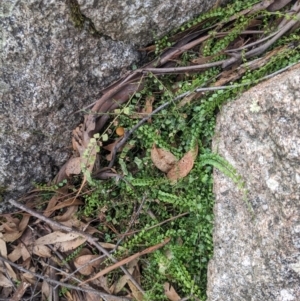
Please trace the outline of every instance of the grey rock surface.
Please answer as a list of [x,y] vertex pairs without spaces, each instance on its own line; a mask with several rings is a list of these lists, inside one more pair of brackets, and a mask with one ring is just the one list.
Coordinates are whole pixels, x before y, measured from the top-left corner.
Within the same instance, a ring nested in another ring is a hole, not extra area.
[[1,3],[2,9],[0,21],[3,33],[1,42],[0,93],[0,185],[9,191],[22,192],[32,186],[32,182],[45,182],[52,178],[71,153],[71,131],[80,121],[81,114],[73,114],[78,110],[97,99],[102,88],[123,74],[132,63],[140,59],[140,55],[133,46],[125,43],[92,36],[88,31],[76,29],[72,22],[66,1],[33,1],[8,1]]
[[[151,42],[158,37],[164,36],[172,28],[179,28],[183,23],[204,12],[210,9],[218,1],[200,0],[145,0],[129,0],[125,1],[121,0],[78,0],[81,12],[86,16],[92,20],[97,30],[110,37],[115,40],[120,40],[139,45],[145,45]],[[219,3],[227,2],[224,0]]]
[[248,208],[242,194],[231,181],[219,172],[215,171],[214,190],[216,194],[214,236],[214,254],[208,268],[208,301],[300,301],[300,136],[300,65],[294,69],[282,74],[251,89],[236,100],[225,105],[218,117],[216,135],[214,141],[214,148],[233,165],[244,178],[248,192],[248,201],[253,209],[253,215]]
[[[192,16],[210,7],[214,2],[190,1],[164,1],[165,7],[158,1],[110,1],[104,3],[100,1],[82,2],[82,9],[86,14],[89,2],[103,10],[95,7],[94,12],[104,19],[94,21],[102,24],[107,30],[106,35],[111,35],[116,41],[99,34],[90,20],[82,16],[76,0],[6,0],[0,2],[0,171],[0,193],[5,187],[7,192],[20,194],[32,187],[32,182],[45,182],[51,179],[71,154],[71,131],[80,121],[82,114],[74,113],[94,101],[100,96],[100,91],[122,75],[135,62],[140,62],[141,54],[133,44],[130,35],[134,35],[134,42],[141,45],[177,26]],[[160,28],[160,21],[167,16],[166,9],[172,7],[169,13],[171,18],[165,21],[163,28]],[[142,13],[148,21],[147,26],[142,28]],[[123,26],[116,24],[125,18]],[[127,28],[124,24],[130,25],[133,21],[135,25]],[[115,33],[106,28],[114,27]],[[153,24],[148,20],[152,18],[155,20]],[[75,25],[81,25],[82,29],[76,28]]]

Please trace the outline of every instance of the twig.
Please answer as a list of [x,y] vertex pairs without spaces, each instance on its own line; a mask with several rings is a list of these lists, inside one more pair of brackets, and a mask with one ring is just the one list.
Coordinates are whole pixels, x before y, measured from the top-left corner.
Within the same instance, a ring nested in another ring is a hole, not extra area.
[[121,234],[121,238],[118,240],[114,249],[115,250],[116,250],[124,238],[125,238],[134,222],[139,215],[142,208],[144,204],[146,197],[145,195],[144,195],[141,203],[136,213],[134,213],[134,214],[127,229],[126,229],[125,233]]
[[[222,66],[223,69],[229,68],[232,64],[239,62],[242,58],[243,55],[245,58],[249,58],[260,55],[264,52],[282,36],[289,30],[298,22],[299,22],[300,14],[299,12],[295,17],[295,21],[294,19],[291,20],[279,30],[277,34],[267,42],[264,44],[247,52],[243,54],[237,54],[233,57],[225,61]],[[294,8],[298,11],[300,7],[300,3]]]
[[43,276],[33,272],[19,265],[12,262],[5,258],[0,255],[0,260],[1,260],[9,264],[22,272],[31,274],[32,275],[39,279],[41,279],[51,284],[55,284],[71,289],[77,290],[79,291],[92,293],[100,296],[105,298],[106,297],[112,297],[116,299],[114,300],[127,301],[132,300],[130,299],[125,297],[121,297],[112,295],[94,290],[94,289],[87,288],[83,288],[78,286],[75,286],[57,281],[52,279],[47,276]]
[[[42,215],[33,210],[28,208],[20,203],[12,199],[11,198],[8,202],[12,205],[34,216],[48,224],[52,226],[53,227],[57,227],[62,230],[66,232],[69,232],[77,234],[86,238],[89,243],[94,246],[101,252],[111,259],[114,263],[118,263],[118,261],[105,249],[99,244],[98,244],[92,236],[82,231],[72,228],[65,226]],[[121,265],[120,267],[125,274],[126,274],[136,287],[140,290],[142,294],[145,294],[144,290],[139,285],[125,267]]]
[[278,29],[276,32],[274,32],[271,34],[261,39],[254,42],[241,47],[235,49],[225,50],[225,53],[228,53],[240,51],[244,49],[246,49],[261,43],[267,40],[276,35],[279,31]]
[[[70,279],[71,279],[71,278],[75,280],[79,283],[81,283],[83,282],[72,275],[74,275],[79,271],[84,268],[91,264],[92,263],[99,260],[100,259],[101,259],[107,255],[102,255],[97,257],[93,259],[92,259],[83,265],[78,267],[78,268],[71,273],[68,274],[62,271],[60,271],[68,275],[65,276],[67,277],[60,281],[65,282]],[[57,287],[58,286],[54,287],[57,288]]]
[[267,75],[262,78],[262,80],[265,80],[277,75],[287,70],[296,65],[300,63],[300,61],[298,61],[294,63],[279,70],[271,74]]
[[200,300],[200,299],[192,295],[185,297],[177,301],[186,301],[192,298],[195,298],[193,300],[201,301]]
[[30,285],[30,283],[23,281],[19,284],[19,285],[17,289],[14,294],[9,301],[17,301],[21,300],[21,299],[24,294],[26,290]]
[[154,74],[176,73],[195,71],[197,71],[223,65],[226,61],[227,60],[222,60],[216,62],[199,65],[196,65],[184,67],[162,68],[147,68],[141,69],[141,72],[146,73],[150,72]]
[[166,238],[163,242],[158,244],[154,246],[152,246],[127,258],[124,259],[119,262],[116,263],[111,266],[108,267],[101,271],[91,278],[87,280],[86,280],[81,284],[84,284],[91,281],[96,279],[121,266],[122,265],[126,264],[143,255],[153,252],[158,249],[162,247],[167,244],[170,240],[170,238]]
[[[187,212],[180,214],[176,216],[170,218],[159,223],[144,229],[143,230],[146,231],[153,229],[162,225],[166,223],[181,217],[184,216],[188,215],[189,213],[190,212]],[[140,232],[141,230],[137,230],[135,231],[134,231],[127,233],[121,235],[130,235]]]

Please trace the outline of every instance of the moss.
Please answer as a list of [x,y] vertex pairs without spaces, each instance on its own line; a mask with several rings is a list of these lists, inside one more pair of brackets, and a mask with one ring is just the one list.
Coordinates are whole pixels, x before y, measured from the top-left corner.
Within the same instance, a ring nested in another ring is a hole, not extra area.
[[75,27],[81,30],[86,29],[92,35],[96,37],[100,37],[104,35],[103,34],[97,30],[94,24],[91,19],[87,17],[81,12],[79,4],[78,4],[77,0],[68,0],[67,3],[69,7],[70,11],[70,17],[74,26]]

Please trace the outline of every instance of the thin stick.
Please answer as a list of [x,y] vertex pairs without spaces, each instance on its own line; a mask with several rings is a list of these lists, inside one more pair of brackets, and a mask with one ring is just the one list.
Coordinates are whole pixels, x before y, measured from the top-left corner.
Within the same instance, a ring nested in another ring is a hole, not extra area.
[[178,73],[183,72],[196,71],[206,69],[213,67],[220,66],[224,64],[228,60],[223,60],[215,62],[199,65],[190,66],[184,67],[162,68],[147,68],[141,69],[141,72],[146,73],[150,72],[154,74],[161,73],[159,74],[172,73]]
[[[268,42],[243,54],[236,54],[235,56],[227,60],[226,59],[224,63],[222,66],[223,70],[229,67],[233,64],[240,61],[241,60],[243,55],[244,55],[245,58],[250,58],[256,56],[258,56],[264,52],[273,44],[287,32],[298,22],[300,17],[300,13],[299,13],[294,16],[296,18],[291,20],[277,32],[277,34],[271,38]],[[300,4],[299,4],[294,8],[298,11],[300,8]]]
[[[69,232],[74,233],[83,237],[86,238],[89,243],[94,246],[101,252],[111,259],[114,263],[118,263],[118,262],[109,252],[96,242],[94,238],[90,235],[82,231],[78,230],[76,230],[73,228],[68,227],[50,219],[40,214],[33,210],[28,208],[20,203],[12,199],[11,198],[8,202],[12,205],[34,216],[48,224],[52,226],[53,227],[57,227],[62,230],[66,232]],[[129,278],[133,283],[140,291],[143,294],[145,294],[144,290],[139,285],[125,267],[121,265],[120,267],[122,270]]]
[[170,238],[166,238],[163,242],[156,245],[148,248],[129,257],[122,260],[121,261],[110,266],[101,271],[91,278],[87,280],[86,280],[81,284],[84,284],[91,281],[96,279],[121,266],[122,265],[126,264],[143,255],[153,252],[158,249],[162,247],[167,244],[170,240]]
[[[180,214],[176,216],[170,218],[159,223],[144,229],[143,230],[146,231],[153,229],[162,225],[166,223],[181,217],[189,214],[189,212],[185,212],[185,213]],[[131,235],[139,232],[142,231],[142,230],[135,230],[137,231],[133,231],[128,233],[121,234],[124,235]]]
[[30,283],[23,281],[22,281],[20,285],[18,287],[14,294],[9,301],[18,301],[22,299],[22,297],[24,294],[26,290],[30,285]]
[[114,300],[127,301],[132,300],[130,299],[125,297],[121,297],[112,295],[94,290],[94,289],[87,288],[83,288],[78,286],[75,286],[57,281],[52,279],[47,276],[43,276],[33,272],[30,270],[26,269],[19,265],[12,262],[5,258],[0,255],[0,260],[1,260],[9,264],[22,272],[26,273],[30,273],[30,274],[51,284],[56,284],[67,288],[94,294],[98,295],[104,298],[107,297],[112,297],[116,299]]
[[114,249],[115,251],[121,243],[122,241],[126,236],[130,230],[131,227],[139,215],[142,208],[144,204],[146,197],[145,195],[144,195],[141,203],[137,211],[137,212],[134,213],[132,218],[131,219],[131,220],[128,227],[124,233],[122,235],[121,233],[121,238],[118,240]]

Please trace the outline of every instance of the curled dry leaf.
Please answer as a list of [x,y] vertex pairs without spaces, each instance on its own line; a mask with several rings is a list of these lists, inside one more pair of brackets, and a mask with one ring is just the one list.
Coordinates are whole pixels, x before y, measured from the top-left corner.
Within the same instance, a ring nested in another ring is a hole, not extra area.
[[9,219],[6,215],[7,223],[3,224],[4,230],[5,228],[5,232],[3,235],[4,240],[7,242],[12,242],[16,240],[21,237],[28,224],[30,217],[30,215],[24,214],[21,221],[20,221],[17,219]]
[[[78,199],[68,199],[66,200],[55,205],[55,206],[53,205],[45,210],[43,214],[45,216],[49,216],[54,212],[52,211],[58,210],[63,208],[72,206],[77,205],[83,205],[84,203],[84,202]],[[58,216],[61,217],[63,216]]]
[[175,156],[170,152],[166,150],[158,148],[157,148],[155,144],[153,144],[151,151],[151,159],[155,166],[162,171],[167,173],[168,172],[170,171],[176,162],[177,160]]
[[194,162],[197,156],[198,152],[198,146],[194,149],[196,150],[191,150],[186,153],[170,170],[167,175],[168,179],[172,180],[170,181],[175,181],[188,175],[192,168],[193,168]]
[[99,258],[99,259],[94,261],[89,264],[88,263],[92,260],[99,257],[99,255],[84,255],[77,257],[74,262],[75,267],[78,268],[82,268],[78,271],[83,275],[89,275],[93,273],[94,272],[94,268],[98,268],[101,263],[106,259],[104,258]]

